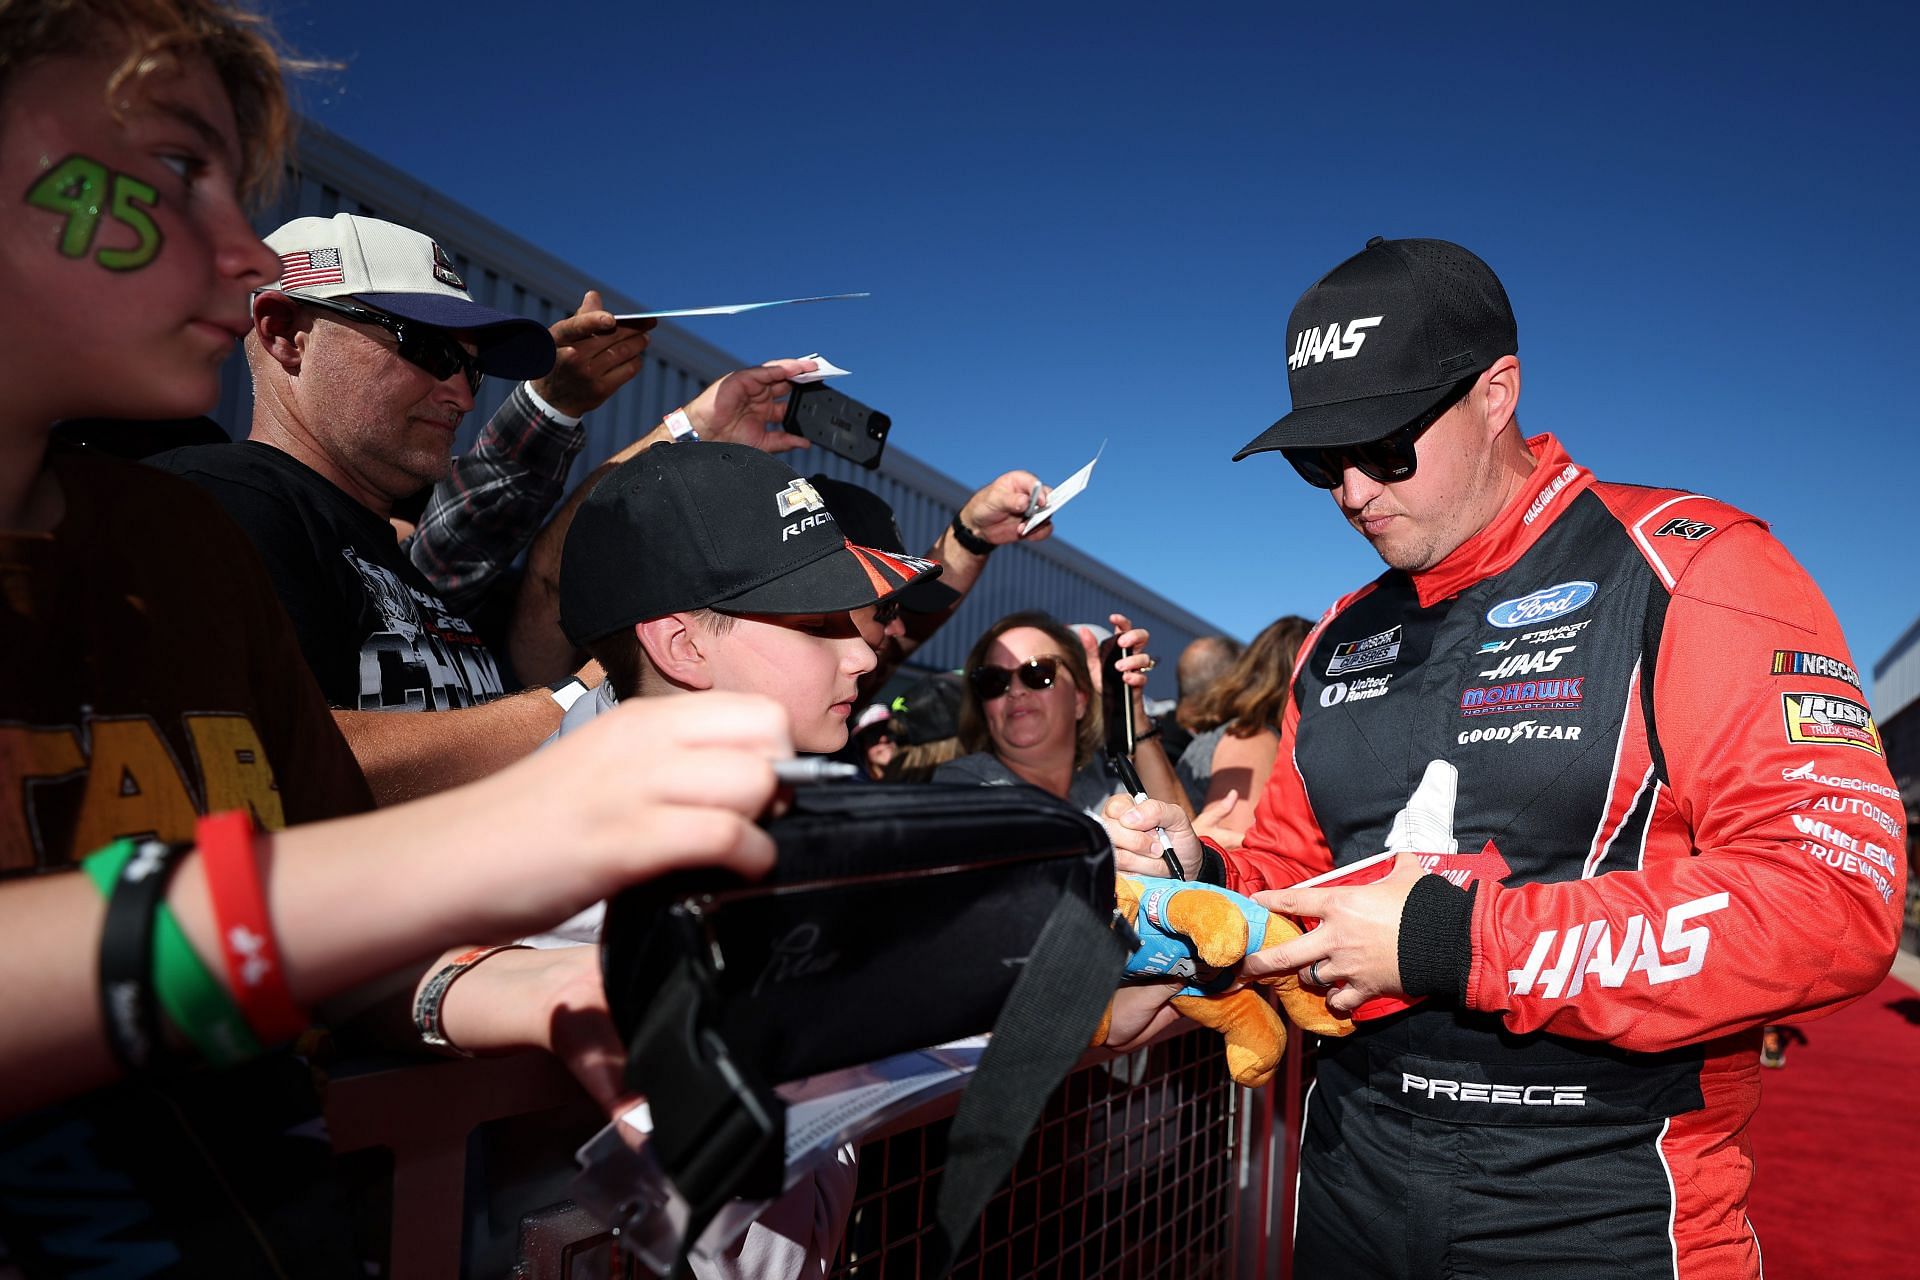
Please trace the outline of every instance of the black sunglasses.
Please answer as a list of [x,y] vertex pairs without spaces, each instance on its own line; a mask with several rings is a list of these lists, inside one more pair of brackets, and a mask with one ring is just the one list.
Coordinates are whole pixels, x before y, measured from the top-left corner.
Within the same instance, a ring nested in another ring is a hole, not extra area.
[[1309,448],[1284,448],[1280,450],[1304,480],[1316,487],[1332,491],[1343,483],[1344,471],[1349,465],[1376,482],[1393,483],[1411,478],[1417,470],[1416,442],[1428,429],[1466,396],[1478,378],[1477,374],[1454,385],[1440,403],[1410,423],[1377,440],[1358,444]]
[[1058,675],[1058,659],[1051,657],[1035,657],[1014,668],[1010,668],[989,664],[974,668],[968,674],[968,680],[974,692],[983,703],[994,700],[1008,693],[1015,675],[1027,689],[1038,692],[1052,687]]
[[874,621],[883,628],[889,625],[900,617],[903,607],[899,599],[895,596],[879,602],[874,607]]
[[444,380],[457,371],[463,372],[471,392],[477,393],[485,377],[478,367],[476,359],[448,330],[364,307],[296,294],[288,294],[299,303],[380,327],[394,336],[399,356],[427,372],[438,380]]

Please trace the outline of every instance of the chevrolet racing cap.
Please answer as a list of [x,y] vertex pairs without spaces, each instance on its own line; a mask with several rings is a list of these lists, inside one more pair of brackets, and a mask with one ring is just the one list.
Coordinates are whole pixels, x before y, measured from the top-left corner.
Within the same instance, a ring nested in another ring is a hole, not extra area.
[[[856,483],[834,479],[821,472],[807,478],[827,503],[849,541],[862,546],[897,555],[906,554],[906,546],[893,509],[881,496]],[[930,578],[917,582],[899,593],[901,608],[918,613],[944,613],[956,606],[961,598],[960,593]]]
[[296,297],[352,300],[404,319],[469,334],[477,349],[476,363],[481,373],[517,380],[540,378],[552,369],[557,354],[550,331],[538,322],[474,302],[444,250],[428,236],[390,222],[342,212],[330,218],[304,217],[289,221],[264,238],[281,260],[281,279],[272,287]]
[[840,612],[872,605],[941,572],[932,561],[853,544],[846,538],[819,491],[785,465],[751,446],[714,442],[666,443],[650,447],[615,470],[593,489],[574,517],[562,553],[559,599],[562,627],[578,646],[649,619],[705,607],[724,612],[783,615]]
[[1388,240],[1376,236],[1358,253],[1326,274],[1301,296],[1288,322],[1288,379],[1293,410],[1238,451],[1233,460],[1280,448],[1337,446],[1371,442],[1391,433],[1439,404],[1455,384],[1517,351],[1517,328],[1505,289],[1485,261],[1459,245],[1436,239]]

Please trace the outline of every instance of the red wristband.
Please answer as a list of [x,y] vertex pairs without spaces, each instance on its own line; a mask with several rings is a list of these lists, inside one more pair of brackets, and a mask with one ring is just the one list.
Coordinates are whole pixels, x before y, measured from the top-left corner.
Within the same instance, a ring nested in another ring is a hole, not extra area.
[[293,1041],[310,1025],[310,1019],[292,998],[267,911],[251,817],[244,809],[203,817],[197,825],[196,844],[201,856],[220,944],[233,997],[263,1046]]

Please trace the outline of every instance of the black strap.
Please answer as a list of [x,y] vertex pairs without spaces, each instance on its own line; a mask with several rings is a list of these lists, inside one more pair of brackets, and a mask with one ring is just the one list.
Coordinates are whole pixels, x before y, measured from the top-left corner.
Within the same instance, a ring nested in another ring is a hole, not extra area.
[[151,1070],[165,1051],[159,1007],[152,981],[153,937],[156,913],[164,900],[172,874],[192,846],[148,840],[138,844],[122,866],[108,902],[101,941],[99,967],[101,1013],[107,1039],[116,1059],[127,1072],[137,1074]]
[[927,1275],[944,1276],[973,1230],[988,1200],[1007,1178],[1046,1102],[1087,1048],[1120,979],[1127,954],[1124,945],[1105,919],[1085,899],[1068,894],[1057,903],[1007,998],[988,1045],[958,1107],[948,1140],[948,1159],[938,1195],[935,1228],[924,1261]]

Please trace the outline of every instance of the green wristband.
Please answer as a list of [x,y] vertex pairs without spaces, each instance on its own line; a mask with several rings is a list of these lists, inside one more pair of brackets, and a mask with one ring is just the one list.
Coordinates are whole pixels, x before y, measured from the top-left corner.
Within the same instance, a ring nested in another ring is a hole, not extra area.
[[[233,1066],[259,1056],[262,1049],[231,996],[198,955],[164,902],[155,917],[153,969],[155,992],[168,1017],[208,1063],[219,1068]],[[123,838],[84,859],[82,866],[103,894],[110,894],[126,861],[132,856],[136,842]]]

